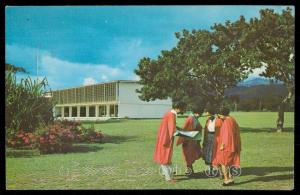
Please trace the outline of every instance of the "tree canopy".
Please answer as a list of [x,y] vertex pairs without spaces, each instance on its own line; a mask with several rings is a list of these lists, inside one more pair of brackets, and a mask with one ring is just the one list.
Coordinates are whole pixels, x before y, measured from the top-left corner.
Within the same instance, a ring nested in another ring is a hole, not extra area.
[[225,97],[224,92],[226,88],[234,86],[239,82],[243,80],[256,68],[266,65],[266,70],[260,75],[267,77],[276,79],[284,82],[288,88],[293,89],[294,85],[294,18],[289,7],[280,14],[279,14],[270,9],[265,9],[260,11],[260,18],[251,18],[248,23],[242,15],[236,22],[225,21],[225,24],[215,24],[211,27],[211,31],[205,30],[193,30],[190,32],[185,29],[180,32],[174,33],[178,41],[176,46],[170,50],[163,50],[159,56],[155,59],[151,59],[147,57],[141,59],[135,72],[140,78],[140,83],[144,86],[138,91],[142,100],[150,101],[156,99],[164,99],[170,97],[174,100],[180,99],[192,103],[201,101],[220,105]]

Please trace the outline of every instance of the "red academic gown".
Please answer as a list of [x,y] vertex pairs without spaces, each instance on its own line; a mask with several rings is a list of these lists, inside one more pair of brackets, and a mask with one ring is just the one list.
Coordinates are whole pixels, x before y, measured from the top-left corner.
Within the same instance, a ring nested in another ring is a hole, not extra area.
[[175,133],[176,129],[176,118],[175,114],[171,112],[167,112],[163,117],[162,121],[158,130],[157,136],[157,140],[154,155],[154,161],[158,162],[160,164],[171,164],[172,155],[173,151],[173,144],[174,140],[173,135]]
[[[216,142],[216,148],[215,146],[216,152],[215,157],[212,163],[213,165],[214,166],[218,166],[216,165],[220,164],[228,166],[235,166],[240,167],[240,156],[241,146],[240,131],[239,127],[237,123],[233,117],[230,116],[225,118],[221,127],[219,135],[217,135]],[[221,144],[224,144],[224,148],[223,151],[220,150]]]
[[[182,137],[179,137],[177,140],[177,146],[181,144],[182,144],[182,151],[183,157],[186,163],[186,165],[191,166],[194,162],[194,161],[199,159],[202,156],[201,151],[201,147],[199,141],[186,138]],[[183,129],[189,131],[201,131],[202,129],[202,127],[199,122],[198,122],[196,126],[194,124],[196,119],[192,116],[189,116],[186,120],[184,124]]]

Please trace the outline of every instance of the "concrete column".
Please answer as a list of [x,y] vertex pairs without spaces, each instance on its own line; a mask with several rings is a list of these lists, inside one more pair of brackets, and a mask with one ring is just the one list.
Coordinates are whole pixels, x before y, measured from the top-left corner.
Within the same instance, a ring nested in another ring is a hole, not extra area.
[[80,117],[80,106],[77,106],[77,117]]
[[89,117],[89,106],[86,106],[86,117]]
[[69,117],[72,117],[72,106],[69,106]]
[[61,110],[61,117],[64,117],[64,107],[62,105]]
[[106,116],[109,117],[110,117],[110,105],[106,105]]
[[99,105],[95,105],[95,117],[99,117]]

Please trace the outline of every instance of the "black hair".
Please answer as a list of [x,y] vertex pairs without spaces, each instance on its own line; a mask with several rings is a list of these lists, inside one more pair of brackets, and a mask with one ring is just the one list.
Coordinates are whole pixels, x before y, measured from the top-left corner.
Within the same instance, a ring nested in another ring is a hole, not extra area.
[[216,114],[216,108],[214,106],[210,105],[208,105],[205,110],[210,114],[212,115]]
[[186,109],[187,105],[185,102],[179,101],[175,101],[177,102],[173,102],[172,108],[177,109],[175,108],[180,109]]
[[228,116],[230,112],[230,109],[227,107],[222,107],[220,110],[220,114],[226,116]]
[[202,106],[193,106],[191,110],[192,110],[193,113],[197,113],[201,115],[203,113],[204,109]]

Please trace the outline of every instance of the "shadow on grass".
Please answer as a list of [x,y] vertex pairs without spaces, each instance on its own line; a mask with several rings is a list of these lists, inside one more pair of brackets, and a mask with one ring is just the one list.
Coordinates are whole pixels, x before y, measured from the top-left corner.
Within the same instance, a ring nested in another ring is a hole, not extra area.
[[[265,175],[277,172],[289,172],[294,171],[294,167],[244,167],[246,168],[242,168],[242,172],[240,176],[238,177],[242,177],[248,175],[254,175],[258,177],[256,177],[247,181],[236,183],[236,185],[238,185],[246,183],[261,181],[266,182],[278,180],[283,180],[292,179],[294,176],[294,174],[289,174],[273,176],[265,176]],[[186,176],[183,178],[175,178],[179,181],[185,180],[202,179],[206,179],[210,178],[206,175],[204,171],[200,171],[202,172],[197,172],[192,175],[193,176],[177,175],[178,176]],[[220,175],[215,177],[215,179],[221,179]]]
[[20,157],[20,158],[24,157],[29,158],[42,155],[49,154],[58,154],[77,153],[81,153],[94,152],[102,149],[101,147],[96,145],[90,144],[86,143],[88,144],[82,143],[84,144],[75,144],[71,147],[67,149],[64,151],[58,152],[60,151],[55,152],[45,153],[39,153],[41,152],[37,149],[29,149],[25,150],[19,149],[7,149],[6,152],[6,157],[12,157],[16,158]]
[[103,138],[102,143],[106,144],[104,143],[110,143],[119,144],[125,142],[132,141],[136,140],[137,136],[119,136],[113,135],[115,136],[109,135],[107,135]]
[[120,123],[128,121],[128,119],[109,119],[107,120],[91,121],[81,121],[82,124],[99,124],[114,123]]
[[[254,128],[244,127],[240,127],[241,134],[242,133],[263,133],[261,132],[267,133],[265,132],[270,133],[277,133],[277,129],[275,128]],[[290,127],[286,128],[284,128],[283,133],[286,132],[294,132],[294,128]]]
[[[125,142],[132,141],[136,139],[136,136],[114,136],[106,135],[100,143],[79,143],[75,144],[71,147],[62,152],[58,152],[44,153],[47,154],[58,154],[77,153],[81,153],[94,152],[98,151],[102,149],[101,144],[110,143],[119,144]],[[21,149],[14,149],[8,148],[10,149],[6,149],[6,157],[28,157],[28,158],[36,156],[42,155],[44,155],[40,153],[38,149],[25,149],[27,150]]]
[[242,166],[242,171],[241,176],[250,175],[263,176],[271,173],[278,172],[284,172],[288,171],[289,172],[294,171],[294,167],[245,167],[243,168]]
[[184,175],[176,175],[176,177],[185,176],[182,178],[175,178],[176,180],[181,181],[187,180],[198,179],[203,179],[210,178],[203,172],[205,171],[200,171],[202,172],[197,172],[192,175],[188,176]]
[[61,152],[65,154],[66,153],[81,153],[94,152],[98,151],[102,149],[100,146],[91,144],[75,144],[77,145],[73,145],[73,147],[64,152]]
[[281,180],[285,180],[292,179],[294,178],[294,174],[285,174],[283,175],[267,176],[257,177],[246,181],[235,183],[234,186],[239,185],[245,184],[253,182],[271,182]]

